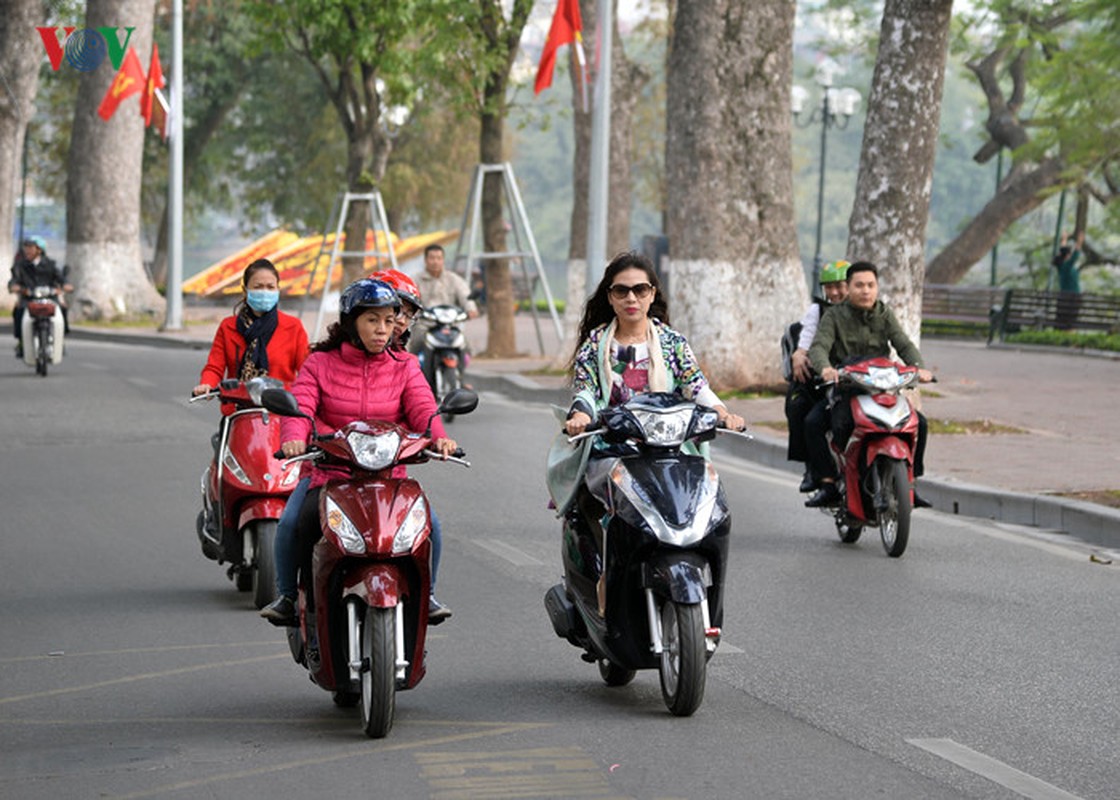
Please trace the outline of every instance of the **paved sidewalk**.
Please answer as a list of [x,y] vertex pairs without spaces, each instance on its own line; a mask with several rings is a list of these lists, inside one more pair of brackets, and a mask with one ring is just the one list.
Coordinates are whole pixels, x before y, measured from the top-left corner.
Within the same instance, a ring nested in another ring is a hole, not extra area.
[[[1111,429],[1113,395],[1120,386],[1120,358],[1048,350],[989,347],[979,342],[927,339],[922,344],[924,357],[940,380],[923,391],[922,409],[932,421],[990,422],[1016,432],[930,435],[926,458],[927,474],[920,482],[922,493],[938,510],[1065,532],[1101,547],[1120,548],[1120,509],[1060,496],[1064,493],[1120,490],[1120,448]],[[468,369],[469,380],[477,387],[532,402],[568,402],[564,376],[555,371],[554,355],[559,348],[554,326],[547,314],[538,316],[546,356],[541,356],[532,316],[520,313],[516,318],[517,344],[526,355],[511,359],[474,358]],[[747,419],[754,441],[721,437],[721,446],[760,463],[800,474],[801,465],[785,461],[785,432],[765,423],[784,424],[783,397],[732,400],[727,404]],[[95,338],[155,345],[208,349],[218,320],[230,309],[188,306],[184,310],[185,330],[165,333],[151,328],[100,328],[75,325],[74,338]],[[487,330],[485,317],[466,323],[467,336],[475,352],[484,352]],[[304,320],[313,325],[315,315],[309,311]],[[194,375],[184,377],[184,385],[193,385]]]

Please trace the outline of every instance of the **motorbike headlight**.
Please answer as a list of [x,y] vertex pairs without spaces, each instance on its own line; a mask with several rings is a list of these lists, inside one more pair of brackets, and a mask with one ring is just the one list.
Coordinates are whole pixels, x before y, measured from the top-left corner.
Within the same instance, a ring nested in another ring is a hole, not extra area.
[[417,538],[426,527],[428,519],[426,503],[423,497],[419,497],[413,504],[405,518],[395,534],[392,549],[393,554],[402,554],[410,552]]
[[692,405],[681,409],[661,412],[633,409],[632,413],[642,427],[647,443],[656,446],[679,446],[684,442],[692,416]]
[[373,435],[357,432],[352,432],[347,435],[347,442],[353,455],[355,462],[365,469],[372,471],[380,470],[392,464],[396,457],[400,444],[401,436],[395,431]]
[[884,391],[899,387],[906,381],[906,376],[902,375],[896,368],[870,368],[866,377],[863,382],[873,387]]
[[327,523],[330,530],[337,535],[344,549],[351,554],[360,555],[366,553],[366,544],[361,534],[338,505],[328,496],[325,503]]

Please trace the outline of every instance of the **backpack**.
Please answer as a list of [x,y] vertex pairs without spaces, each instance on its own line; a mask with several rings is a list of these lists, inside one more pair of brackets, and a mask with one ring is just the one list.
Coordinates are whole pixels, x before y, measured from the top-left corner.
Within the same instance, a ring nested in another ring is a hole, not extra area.
[[792,353],[796,350],[802,326],[800,321],[796,321],[787,326],[780,340],[782,373],[786,381],[792,382],[793,378],[792,359]]

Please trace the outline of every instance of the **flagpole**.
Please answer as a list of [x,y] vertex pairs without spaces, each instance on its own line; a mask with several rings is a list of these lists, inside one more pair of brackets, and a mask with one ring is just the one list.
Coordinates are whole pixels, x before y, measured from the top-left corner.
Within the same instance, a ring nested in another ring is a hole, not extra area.
[[587,263],[588,270],[587,289],[589,294],[593,292],[602,278],[606,264],[609,169],[612,41],[613,35],[612,0],[597,0],[596,38],[598,43],[598,64],[592,108],[592,122],[589,176]]
[[170,139],[169,190],[168,202],[169,210],[169,244],[167,282],[166,286],[167,316],[163,331],[178,331],[183,329],[182,314],[182,281],[183,265],[182,260],[183,144],[183,100],[184,88],[183,59],[183,13],[182,0],[173,0],[172,40],[172,69],[169,84],[171,103],[169,134]]

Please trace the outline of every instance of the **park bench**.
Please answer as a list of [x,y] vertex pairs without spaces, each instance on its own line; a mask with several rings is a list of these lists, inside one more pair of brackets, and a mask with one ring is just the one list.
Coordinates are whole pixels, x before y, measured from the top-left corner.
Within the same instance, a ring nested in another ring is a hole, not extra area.
[[1085,293],[1071,293],[1013,288],[1006,290],[1002,301],[992,315],[989,339],[1003,341],[1007,334],[1027,330],[1043,330],[1052,329],[1120,333],[1120,297]]
[[985,332],[990,330],[993,314],[1003,301],[1005,290],[997,287],[977,286],[960,286],[936,284],[927,284],[923,286],[922,305],[923,329],[930,333],[970,334],[983,336]]

